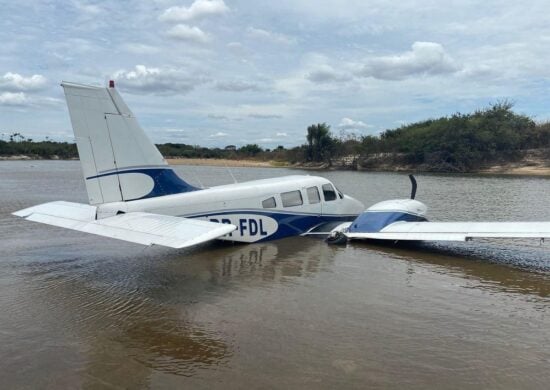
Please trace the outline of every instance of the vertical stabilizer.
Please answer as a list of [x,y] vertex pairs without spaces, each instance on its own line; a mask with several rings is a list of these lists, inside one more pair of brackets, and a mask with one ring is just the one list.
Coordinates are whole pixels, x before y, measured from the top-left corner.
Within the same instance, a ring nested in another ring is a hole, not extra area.
[[114,87],[106,88],[89,86],[63,82],[62,86],[64,90],[83,171],[90,204],[99,204],[120,201],[127,201],[190,191],[197,189],[179,178],[166,162],[154,144],[150,141],[130,110]]

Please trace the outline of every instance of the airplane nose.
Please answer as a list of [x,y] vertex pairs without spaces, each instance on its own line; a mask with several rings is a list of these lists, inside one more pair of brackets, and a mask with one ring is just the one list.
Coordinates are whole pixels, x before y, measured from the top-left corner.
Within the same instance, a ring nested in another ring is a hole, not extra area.
[[344,213],[351,214],[357,214],[357,215],[361,213],[365,210],[365,207],[362,202],[361,202],[354,198],[347,195],[344,195],[345,204],[345,208]]

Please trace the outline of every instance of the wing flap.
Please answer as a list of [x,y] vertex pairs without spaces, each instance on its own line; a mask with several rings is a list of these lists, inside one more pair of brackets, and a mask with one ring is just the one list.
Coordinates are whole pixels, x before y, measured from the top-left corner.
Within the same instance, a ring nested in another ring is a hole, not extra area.
[[361,238],[366,239],[430,241],[463,241],[474,238],[550,238],[550,222],[396,222],[387,226],[379,232],[369,232],[363,233],[359,232],[349,233],[345,233],[349,238],[356,239]]
[[185,248],[215,239],[236,230],[236,225],[215,223],[200,220],[140,212],[128,213],[102,219],[95,220],[96,207],[82,204],[67,202],[50,202],[13,213],[28,220],[126,241],[146,245],[160,245],[175,248]]

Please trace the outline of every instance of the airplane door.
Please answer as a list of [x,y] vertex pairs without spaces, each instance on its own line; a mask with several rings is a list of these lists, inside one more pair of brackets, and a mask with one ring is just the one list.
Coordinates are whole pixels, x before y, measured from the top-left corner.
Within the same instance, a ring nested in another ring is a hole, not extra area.
[[302,193],[304,197],[304,205],[306,212],[310,213],[314,213],[320,215],[322,214],[322,208],[321,195],[317,186],[313,186],[307,187],[302,188]]

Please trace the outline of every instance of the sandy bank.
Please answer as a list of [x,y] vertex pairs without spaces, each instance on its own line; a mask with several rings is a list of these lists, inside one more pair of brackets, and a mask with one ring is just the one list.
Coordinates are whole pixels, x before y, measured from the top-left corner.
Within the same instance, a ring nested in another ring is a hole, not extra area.
[[172,165],[191,165],[208,166],[212,166],[245,167],[283,167],[286,165],[284,163],[269,161],[241,160],[219,159],[181,158],[175,159],[167,159],[167,162]]
[[485,174],[491,174],[514,175],[523,175],[530,176],[528,175],[537,176],[550,176],[550,167],[544,166],[519,166],[515,167],[505,166],[496,166],[486,169],[482,170],[476,173]]

